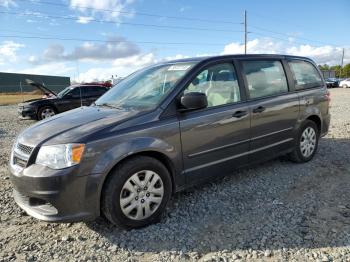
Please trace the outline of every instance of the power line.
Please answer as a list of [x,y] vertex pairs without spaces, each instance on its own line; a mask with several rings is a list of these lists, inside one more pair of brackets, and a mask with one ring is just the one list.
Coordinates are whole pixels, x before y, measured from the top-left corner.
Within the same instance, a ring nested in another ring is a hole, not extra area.
[[[167,29],[171,29],[192,30],[204,31],[229,32],[241,32],[243,31],[238,31],[222,29],[205,28],[199,27],[195,27],[175,26],[171,26],[152,24],[137,23],[125,22],[117,22],[108,20],[96,19],[89,19],[89,22],[107,23],[114,24],[118,24],[134,26],[139,26],[156,28]],[[13,15],[34,16],[41,18],[47,18],[60,19],[78,21],[80,17],[72,16],[69,17],[65,16],[60,16],[45,14],[30,13],[22,12],[21,12],[0,11],[0,13],[5,14]]]
[[[276,39],[287,42],[292,42],[292,41],[291,41],[287,39],[273,36],[264,34],[257,32],[252,31],[250,32],[249,33],[262,36],[270,38]],[[293,41],[294,42],[293,43],[305,45],[305,44],[309,44],[304,42]]]
[[163,45],[161,44],[172,45],[196,45],[221,46],[226,44],[211,43],[195,42],[164,42],[142,41],[135,41],[129,40],[131,41],[123,40],[109,40],[91,39],[75,38],[53,37],[47,36],[49,37],[41,36],[32,36],[10,35],[0,35],[0,38],[11,38],[30,39],[51,40],[70,41],[74,41],[93,42],[114,43],[131,43],[152,44],[156,44]]
[[[295,22],[294,20],[292,24],[287,21],[284,19],[276,19],[275,15],[274,17],[274,21],[273,22],[279,21],[277,22],[290,26],[292,26],[299,29],[301,28],[305,28],[305,25],[300,25],[295,23]],[[257,17],[265,20],[266,22],[266,19],[270,19],[272,17],[270,16],[264,15],[254,12],[249,11],[255,16],[253,17]]]
[[[95,8],[86,6],[76,5],[69,5],[61,3],[56,3],[45,1],[35,1],[34,3],[49,5],[67,7],[71,7],[90,10],[100,11],[105,12],[116,13],[132,15],[138,15],[143,16],[154,17],[172,19],[180,20],[197,21],[213,23],[234,24],[242,24],[239,22],[234,22],[219,20],[205,19],[188,17],[178,16],[171,16],[161,15],[149,13],[142,12],[138,12],[122,11],[110,9]],[[26,2],[30,2],[32,1],[24,0],[19,0],[18,1]]]
[[[210,28],[178,26],[172,26],[153,24],[136,23],[126,22],[117,22],[108,20],[96,19],[90,18],[89,22],[120,24],[134,26],[150,27],[154,29],[162,29],[160,30],[169,29],[194,30],[203,31],[239,33],[244,32],[245,37],[245,52],[246,54],[247,34],[250,33],[263,36],[290,42],[292,41],[286,39],[264,34],[257,32],[248,32],[247,30],[246,11],[245,14],[244,23],[232,23],[235,24],[244,24],[244,31],[240,30],[231,30]],[[53,37],[31,36],[9,35],[0,35],[0,37],[26,38],[29,39],[53,40],[70,41],[79,41],[102,42],[129,42],[127,41],[100,40],[98,39],[86,39],[67,37]],[[60,19],[78,21],[80,17],[72,16],[60,16],[48,14],[31,12],[20,12],[0,11],[3,14],[15,15],[34,16],[41,18],[45,18]],[[135,43],[149,44],[182,45],[223,45],[225,44],[209,43],[201,43],[169,42],[136,41]],[[258,30],[284,36],[305,40],[311,42],[316,42],[333,46],[337,46],[336,45],[306,38],[300,37],[294,37],[287,34],[266,29],[258,26],[251,25],[249,26]],[[125,11],[117,11],[106,9],[99,9],[80,6],[75,7],[114,12],[123,12],[128,13]],[[51,4],[61,6],[67,6],[67,5],[56,3],[41,1],[35,3]],[[137,13],[139,14],[143,14],[151,16],[164,17],[160,15],[143,13]],[[218,20],[194,19],[194,20],[211,21],[219,22]],[[185,17],[170,17],[176,19],[188,19]],[[295,43],[304,44],[308,44],[310,43],[305,43],[293,41]],[[19,0],[23,2],[27,0]],[[28,32],[21,32],[24,33]]]
[[[294,43],[302,45],[310,45],[310,43],[303,42],[297,41],[292,40],[294,41],[292,41],[288,39],[277,37],[269,35],[263,34],[256,32],[252,31],[254,32],[249,32],[249,33],[262,36],[269,38],[277,39],[283,41],[287,42]],[[318,47],[324,47],[321,45],[312,45]],[[340,47],[338,46],[332,46],[335,47]]]
[[327,45],[336,46],[338,46],[337,45],[321,41],[309,39],[309,38],[300,37],[288,35],[289,34],[274,31],[263,28],[258,26],[250,25],[250,27],[257,29],[261,31],[263,31],[279,35],[290,37],[298,39],[305,40],[311,42],[313,42]]

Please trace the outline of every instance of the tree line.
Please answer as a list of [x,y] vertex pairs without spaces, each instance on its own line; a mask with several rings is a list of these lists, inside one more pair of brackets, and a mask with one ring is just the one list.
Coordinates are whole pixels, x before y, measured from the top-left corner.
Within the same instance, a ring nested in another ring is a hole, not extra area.
[[317,66],[321,69],[319,70],[334,70],[335,72],[335,76],[338,78],[346,78],[350,77],[350,63],[343,66],[343,67],[339,65],[331,66],[327,65],[327,64],[319,65]]

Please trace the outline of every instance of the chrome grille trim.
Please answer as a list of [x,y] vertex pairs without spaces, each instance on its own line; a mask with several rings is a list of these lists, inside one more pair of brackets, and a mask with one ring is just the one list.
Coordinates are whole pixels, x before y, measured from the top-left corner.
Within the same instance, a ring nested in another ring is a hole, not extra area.
[[34,147],[29,146],[16,142],[16,143],[13,148],[12,156],[11,161],[11,165],[18,171],[20,171],[27,167],[28,161],[32,152],[33,152]]
[[33,147],[29,146],[19,143],[17,143],[16,147],[19,151],[25,155],[29,155],[28,156],[32,153],[33,149]]

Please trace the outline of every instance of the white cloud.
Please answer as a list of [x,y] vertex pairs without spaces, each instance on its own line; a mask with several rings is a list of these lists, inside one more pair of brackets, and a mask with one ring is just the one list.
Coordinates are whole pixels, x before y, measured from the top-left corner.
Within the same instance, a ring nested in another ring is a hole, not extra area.
[[147,53],[149,54],[135,55],[130,57],[124,58],[120,58],[116,59],[113,61],[113,65],[119,67],[123,67],[123,66],[127,67],[132,66],[130,67],[138,68],[144,66],[149,65],[157,61],[154,54],[152,53]]
[[198,54],[194,56],[185,55],[181,54],[177,54],[173,56],[170,56],[160,59],[160,61],[166,61],[175,60],[184,59],[192,57],[201,57],[214,56],[218,54],[207,54],[203,53],[205,54]]
[[182,6],[179,10],[180,12],[184,12],[191,9],[191,7],[189,6]]
[[89,16],[79,16],[78,20],[75,22],[82,24],[88,24],[92,19],[93,21],[93,17]]
[[49,25],[52,26],[58,26],[61,24],[59,23],[58,23],[56,19],[50,19]]
[[59,63],[44,64],[32,67],[18,71],[16,72],[19,73],[31,74],[48,75],[55,75],[59,76],[64,75],[68,75],[75,71],[77,69],[76,68],[71,66],[67,66],[67,64],[62,62],[57,62]]
[[[161,57],[157,57],[153,52],[147,53],[141,53],[138,47],[130,42],[122,42],[126,45],[115,45],[109,42],[103,43],[85,43],[68,52],[62,45],[52,45],[44,51],[41,55],[37,56],[33,55],[28,58],[29,63],[35,65],[20,72],[25,73],[59,75],[67,75],[74,76],[76,72],[76,67],[71,65],[70,61],[81,60],[85,63],[83,68],[90,65],[90,69],[81,72],[77,78],[73,77],[71,79],[86,82],[110,79],[112,75],[120,77],[123,77],[141,68],[160,61],[165,61],[177,59],[188,58],[189,56],[180,53],[173,56]],[[342,49],[338,47],[326,46],[316,47],[309,45],[299,45],[295,43],[293,39],[287,42],[274,40],[269,38],[259,38],[248,41],[248,53],[258,54],[259,53],[266,53],[287,54],[305,56],[314,59],[316,63],[321,64],[327,63],[332,65],[340,63]],[[16,61],[16,51],[24,45],[8,41],[0,44],[0,63],[6,55],[6,61]],[[223,47],[223,51],[219,54],[242,54],[245,46],[237,42],[233,42]],[[350,47],[345,50],[346,57],[344,63],[350,63]],[[199,54],[190,56],[201,56],[219,55],[211,53],[212,54]],[[104,63],[96,64],[100,61]]]
[[180,59],[189,58],[190,56],[185,55],[181,54],[177,54],[177,55],[165,57],[164,59],[161,59],[166,61],[170,60],[176,60]]
[[0,6],[7,7],[5,8],[10,8],[12,6],[16,6],[18,5],[14,2],[16,1],[10,0],[0,0]]
[[134,12],[130,11],[125,13],[126,9],[134,0],[70,0],[70,8],[86,15],[90,17],[94,17],[99,14],[105,19],[115,21],[119,21],[123,17],[132,17]]
[[24,47],[25,45],[11,41],[3,41],[0,45],[0,64],[4,64],[6,62],[16,62],[17,58],[17,52],[19,49]]
[[157,61],[153,53],[144,54],[136,55],[126,58],[122,58],[114,60],[111,66],[105,67],[92,68],[83,73],[81,73],[76,81],[88,82],[95,81],[106,80],[110,79],[112,75],[120,77],[124,77],[137,70],[144,67],[154,63]]
[[42,55],[38,57],[31,56],[28,61],[31,63],[43,63],[65,61],[81,60],[86,61],[95,62],[111,60],[128,57],[138,54],[140,51],[138,46],[122,37],[114,37],[103,43],[96,43],[86,42],[81,45],[74,48],[73,51],[69,52],[66,51],[64,46],[59,44],[54,44],[50,45],[47,49],[45,49]]
[[[288,42],[281,41],[277,41],[267,38],[262,38],[260,39],[255,39],[248,42],[248,53],[253,54],[265,53],[268,54],[286,54],[304,56],[314,59],[316,63],[321,64],[325,63],[332,64],[339,64],[341,56],[341,48],[328,46],[319,47],[315,47],[308,45],[295,45],[292,40]],[[191,57],[187,55],[179,54],[162,58],[156,57],[152,52],[147,54],[139,54],[124,58],[115,59],[110,67],[104,67],[92,68],[79,75],[79,80],[85,82],[110,79],[111,75],[125,76],[141,68],[160,61],[164,61],[180,59]],[[224,47],[224,51],[220,53],[221,55],[228,54],[242,54],[244,51],[244,45],[237,42],[235,43],[230,43]],[[345,52],[349,54],[349,55],[345,57],[344,63],[350,63],[350,47]],[[203,54],[191,55],[196,57],[203,56],[208,56],[219,55],[211,53],[212,54]]]
[[[327,45],[319,47],[317,47],[310,45],[297,45],[292,37],[289,41],[278,41],[268,38],[261,38],[248,41],[247,46],[247,53],[254,54],[264,53],[273,54],[283,54],[303,56],[309,57],[313,59],[317,64],[322,64],[326,63],[332,65],[340,64],[341,62],[342,48]],[[244,53],[244,45],[237,42],[233,42],[225,46],[224,51],[220,54],[240,54]],[[344,58],[344,63],[350,63],[350,52],[350,48],[347,48],[345,52],[349,54],[349,55]]]
[[38,58],[35,56],[33,55],[29,57],[28,61],[31,63],[33,63],[33,64],[38,62]]
[[[142,68],[162,61],[166,61],[187,58],[190,56],[180,54],[170,57],[161,58],[161,59],[157,58],[154,53],[147,53],[145,54],[141,54],[135,55],[128,57],[115,59],[112,63],[112,65],[108,67],[104,67],[92,68],[83,73],[80,74],[78,79],[73,79],[79,82],[80,81],[86,82],[106,80],[110,79],[112,75],[120,77],[124,77],[137,70]],[[206,55],[196,55],[199,56],[208,56]]]

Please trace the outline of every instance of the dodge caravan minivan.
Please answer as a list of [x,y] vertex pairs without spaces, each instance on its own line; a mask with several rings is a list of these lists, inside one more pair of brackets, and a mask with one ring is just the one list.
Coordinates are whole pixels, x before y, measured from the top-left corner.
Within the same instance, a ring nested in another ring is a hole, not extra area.
[[235,169],[287,154],[292,161],[301,163],[311,160],[316,153],[319,139],[327,133],[330,121],[329,106],[330,97],[321,74],[313,61],[303,57],[276,55],[229,55],[223,56],[194,58],[165,62],[150,66],[132,74],[102,96],[92,106],[80,108],[40,121],[22,132],[14,143],[10,160],[11,178],[14,189],[14,196],[16,203],[31,216],[47,221],[65,222],[91,220],[103,214],[111,223],[131,228],[141,227],[157,221],[174,192],[213,178],[233,173]]

